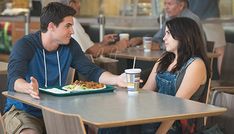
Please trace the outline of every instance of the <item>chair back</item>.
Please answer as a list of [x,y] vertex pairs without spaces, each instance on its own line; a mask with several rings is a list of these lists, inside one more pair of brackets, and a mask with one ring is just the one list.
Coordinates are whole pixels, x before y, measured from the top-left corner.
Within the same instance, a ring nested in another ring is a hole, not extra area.
[[52,110],[47,108],[43,108],[42,110],[44,122],[45,124],[47,134],[86,134],[86,133],[83,122],[80,116],[78,115],[65,114],[57,111]]
[[209,41],[205,42],[207,43],[207,52],[213,52],[214,50],[214,46],[215,42],[213,41]]
[[[206,46],[207,44],[207,52],[215,53],[214,52],[214,41],[207,41],[206,44],[207,42]],[[214,58],[212,58],[214,57],[210,58],[210,67],[211,71],[210,74],[211,74],[210,78],[212,78],[213,70],[213,64]]]
[[209,93],[207,97],[207,101],[205,102],[210,102],[209,96],[210,98],[210,92],[215,89],[217,88],[221,88],[234,87],[234,63],[232,62],[234,59],[234,44],[227,43],[224,54],[221,71],[220,78],[219,80],[212,80],[210,84],[208,89]]
[[221,71],[220,80],[227,81],[225,80],[229,81],[233,81],[234,83],[234,61],[233,63],[234,57],[234,44],[228,43],[227,43],[224,54],[222,65]]
[[[213,71],[213,62],[214,58],[211,58],[210,61],[210,66],[211,72],[210,73],[211,75],[209,79],[208,77],[207,86],[206,84],[207,88],[205,101],[206,105],[208,102],[210,91],[211,82]],[[214,41],[207,41],[207,52],[212,52],[213,54],[214,50]]]
[[3,113],[4,109],[4,108],[6,97],[5,97],[1,94],[4,90],[5,92],[7,88],[7,69],[8,63],[4,62],[1,62],[0,60],[0,112]]
[[0,134],[6,134],[4,125],[1,113],[0,114]]
[[234,127],[234,106],[233,108],[234,100],[234,86],[233,88],[229,87],[231,88],[220,88],[214,89],[214,93],[212,95],[211,104],[214,105],[223,107],[227,108],[227,110],[224,114],[216,116],[208,117],[207,124],[208,127],[211,127],[215,125],[218,125],[220,129],[221,129],[224,134],[233,134],[234,132],[233,125]]

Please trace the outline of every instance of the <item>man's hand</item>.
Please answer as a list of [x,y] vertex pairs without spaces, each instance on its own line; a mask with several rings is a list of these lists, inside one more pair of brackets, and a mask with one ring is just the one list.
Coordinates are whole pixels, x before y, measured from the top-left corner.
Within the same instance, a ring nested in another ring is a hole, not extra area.
[[38,82],[34,77],[30,77],[31,82],[30,83],[30,88],[28,90],[29,95],[36,99],[40,99],[39,94],[39,89]]
[[131,46],[134,47],[132,46],[142,45],[143,42],[141,37],[133,37],[135,38],[131,38],[129,42],[130,46]]
[[125,39],[124,39],[122,40],[121,40],[117,42],[116,43],[117,51],[122,51],[129,47],[129,41]]
[[117,86],[122,87],[127,87],[126,75],[127,74],[123,73],[122,74],[118,76],[117,85]]
[[106,34],[108,35],[104,35],[103,40],[101,43],[104,45],[107,45],[112,42],[115,42],[118,38],[117,34]]

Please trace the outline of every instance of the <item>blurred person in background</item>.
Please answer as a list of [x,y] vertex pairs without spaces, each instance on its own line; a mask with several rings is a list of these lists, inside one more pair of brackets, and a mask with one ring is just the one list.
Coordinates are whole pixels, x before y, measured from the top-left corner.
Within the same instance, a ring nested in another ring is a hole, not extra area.
[[218,18],[220,17],[219,2],[221,0],[189,0],[189,9],[194,13],[199,16],[201,20],[204,20],[210,18]]
[[[220,0],[189,0],[189,9],[194,13],[199,16],[202,20],[205,20],[211,18],[219,18],[220,16],[219,4]],[[220,55],[218,58],[217,63],[218,74],[220,75],[221,73],[222,62],[225,50],[226,42],[225,37],[222,37],[226,35],[225,34],[221,24],[215,23],[217,24],[212,24],[214,25],[210,30],[209,34],[212,34],[209,36],[214,36],[212,37],[219,36],[221,39],[221,36],[223,41],[221,44],[220,41],[215,42],[214,48],[214,52]],[[220,35],[218,34],[224,34],[222,35],[218,36]],[[206,26],[206,25],[207,24],[203,25]],[[206,28],[207,27],[203,28],[206,29]],[[220,38],[216,39],[219,40],[219,39]]]
[[[162,17],[166,19],[165,20],[162,27],[153,37],[152,42],[153,40],[152,47],[155,49],[164,49],[163,42],[163,38],[165,34],[164,32],[165,30],[165,22],[173,18],[178,17],[187,17],[193,19],[199,25],[200,31],[201,31],[204,43],[205,43],[205,36],[200,19],[200,18],[188,9],[189,4],[188,0],[164,0],[164,8],[163,12],[165,16]],[[138,37],[131,40],[130,41],[130,45],[133,46],[140,44],[142,44],[142,38],[141,38]]]

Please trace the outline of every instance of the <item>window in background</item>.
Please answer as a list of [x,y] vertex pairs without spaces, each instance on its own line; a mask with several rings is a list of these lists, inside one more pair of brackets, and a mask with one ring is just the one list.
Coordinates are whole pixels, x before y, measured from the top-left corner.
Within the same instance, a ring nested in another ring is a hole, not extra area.
[[105,16],[153,16],[158,16],[161,11],[162,0],[82,0],[81,3],[81,11],[80,15],[83,16],[98,16],[98,14],[102,11]]
[[219,3],[220,7],[220,11],[221,17],[223,17],[234,16],[234,0],[220,0],[220,5]]

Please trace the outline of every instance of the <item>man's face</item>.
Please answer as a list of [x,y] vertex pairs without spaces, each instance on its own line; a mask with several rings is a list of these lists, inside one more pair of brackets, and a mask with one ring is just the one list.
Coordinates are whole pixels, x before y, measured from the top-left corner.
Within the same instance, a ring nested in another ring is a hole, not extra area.
[[70,42],[71,36],[74,32],[72,27],[73,25],[73,16],[68,16],[66,17],[65,17],[61,23],[56,27],[56,25],[53,29],[53,31],[52,35],[54,40],[59,44],[68,44]]
[[169,17],[175,17],[179,15],[182,11],[184,7],[184,3],[182,2],[177,2],[177,0],[164,0],[164,9],[166,13]]

